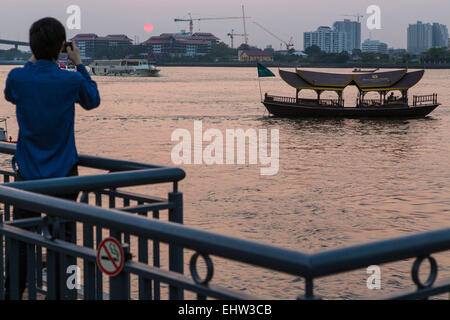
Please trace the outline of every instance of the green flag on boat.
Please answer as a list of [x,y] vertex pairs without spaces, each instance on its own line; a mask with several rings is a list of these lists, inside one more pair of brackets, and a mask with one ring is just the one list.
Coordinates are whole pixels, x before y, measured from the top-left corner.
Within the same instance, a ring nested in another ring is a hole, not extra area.
[[257,63],[258,75],[258,77],[275,77],[275,76],[268,68],[263,65],[259,63]]

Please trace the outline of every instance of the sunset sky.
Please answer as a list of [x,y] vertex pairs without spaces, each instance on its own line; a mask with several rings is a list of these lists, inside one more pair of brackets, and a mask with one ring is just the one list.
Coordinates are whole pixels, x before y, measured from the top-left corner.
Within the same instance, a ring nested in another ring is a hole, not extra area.
[[[262,47],[270,44],[279,49],[280,43],[251,22],[258,22],[287,41],[292,35],[296,49],[303,49],[303,31],[315,31],[319,25],[331,26],[334,21],[353,17],[346,17],[342,15],[360,13],[366,15],[362,20],[362,40],[369,38],[369,31],[366,26],[367,15],[366,10],[369,5],[377,5],[381,7],[382,29],[371,31],[371,38],[387,42],[390,47],[406,48],[406,29],[409,23],[414,23],[418,20],[425,22],[438,22],[450,26],[450,0],[430,0],[426,1],[406,0],[323,0],[319,1],[293,0],[230,0],[226,1],[206,0],[170,0],[160,1],[136,0],[1,0],[0,11],[0,39],[27,40],[29,27],[32,22],[44,16],[53,16],[65,23],[67,19],[66,8],[70,5],[77,5],[81,7],[81,30],[69,30],[69,37],[79,33],[96,33],[100,35],[124,33],[134,40],[137,35],[142,42],[151,36],[166,32],[176,32],[182,29],[188,30],[188,23],[175,23],[173,18],[186,18],[189,12],[195,17],[224,17],[241,15],[241,4],[245,5],[246,15],[252,18],[247,22],[250,43]],[[242,20],[229,20],[227,21],[205,21],[194,24],[194,31],[212,32],[229,45],[230,41],[226,34],[233,29],[237,32],[243,32]],[[143,27],[149,23],[155,28],[150,32],[146,32]]]

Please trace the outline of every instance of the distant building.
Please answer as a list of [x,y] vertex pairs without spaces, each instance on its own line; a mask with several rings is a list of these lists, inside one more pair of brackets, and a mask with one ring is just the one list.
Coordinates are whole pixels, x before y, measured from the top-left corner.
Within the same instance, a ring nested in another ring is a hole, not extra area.
[[125,35],[121,34],[115,35],[108,35],[104,37],[101,37],[95,34],[92,33],[88,34],[78,34],[70,40],[74,41],[80,50],[82,59],[93,59],[96,52],[100,52],[102,49],[110,47],[128,46],[132,46],[132,40]]
[[275,52],[275,49],[273,53],[279,55],[285,56],[289,55],[290,52],[287,50],[276,50]]
[[357,49],[361,49],[361,23],[356,21],[351,21],[348,19],[344,19],[344,21],[338,21],[334,22],[333,27],[334,31],[338,32],[342,32],[346,34],[345,42],[344,46],[344,50],[351,54],[353,50]]
[[400,49],[388,48],[387,54],[389,55],[389,59],[391,60],[395,60],[402,57],[403,55],[407,54],[407,50],[405,49]]
[[272,46],[273,45],[267,45],[265,49],[263,50],[269,52],[273,55],[275,52],[275,51]]
[[270,62],[274,61],[274,59],[272,53],[268,51],[256,50],[239,50],[238,53],[238,57],[240,62]]
[[441,24],[437,23],[433,23],[432,28],[432,46],[435,47],[445,48],[448,47],[448,41],[449,35],[448,30],[446,25]]
[[419,54],[428,50],[433,47],[441,47],[443,48],[448,47],[448,30],[446,26],[438,23],[425,23],[425,24],[419,21],[415,24],[409,24],[407,32],[407,44],[408,52],[415,54]]
[[155,57],[168,56],[197,56],[206,55],[211,52],[212,45],[218,43],[219,38],[210,33],[196,33],[192,34],[184,32],[179,33],[164,33],[159,36],[153,36],[142,44],[148,46],[151,52]]
[[346,33],[333,30],[327,26],[320,26],[317,31],[311,32],[304,32],[304,50],[314,45],[319,47],[323,51],[329,53],[339,53],[345,50],[345,45],[347,41],[347,37]]
[[377,40],[372,40],[366,39],[362,44],[362,52],[365,53],[377,53],[386,54],[388,50],[388,47],[386,43],[381,42]]
[[432,47],[432,27],[430,23],[424,24],[420,21],[415,24],[409,24],[407,32],[407,48],[408,52],[414,54],[418,54],[427,50]]

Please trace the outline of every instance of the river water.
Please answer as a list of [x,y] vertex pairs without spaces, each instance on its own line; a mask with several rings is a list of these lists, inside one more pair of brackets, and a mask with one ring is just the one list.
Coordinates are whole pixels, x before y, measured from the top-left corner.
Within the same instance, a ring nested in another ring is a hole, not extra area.
[[[414,120],[289,120],[268,117],[259,101],[260,95],[255,68],[227,68],[163,67],[161,78],[96,77],[102,98],[101,108],[88,112],[77,107],[76,126],[77,148],[82,153],[172,166],[171,152],[176,143],[171,141],[173,131],[180,128],[194,132],[194,120],[202,121],[203,131],[214,127],[224,133],[228,129],[279,129],[279,170],[277,175],[261,176],[260,165],[209,165],[203,164],[181,165],[188,175],[180,186],[184,196],[184,222],[188,226],[307,252],[315,252],[441,228],[450,227],[450,70],[427,70],[422,81],[412,90],[410,94],[437,94],[442,105],[427,118]],[[304,284],[301,279],[214,258],[216,269],[214,283],[227,286],[266,298],[271,297],[292,299],[303,293]],[[410,271],[412,264],[411,260],[382,266],[382,290],[367,290],[365,269],[321,279],[315,282],[317,294],[326,298],[349,298],[372,297],[411,287]],[[262,90],[277,95],[294,95],[294,90],[277,78],[261,79]],[[11,118],[8,122],[9,134],[16,138],[17,130],[13,106],[0,97],[1,116]],[[450,275],[450,257],[448,253],[436,255],[439,266],[439,278]],[[343,95],[350,106],[356,99],[356,90],[348,87]],[[0,66],[0,84],[4,82],[10,66]],[[162,193],[157,187],[149,187],[141,191],[149,194]],[[329,69],[324,71],[348,71],[341,69]]]

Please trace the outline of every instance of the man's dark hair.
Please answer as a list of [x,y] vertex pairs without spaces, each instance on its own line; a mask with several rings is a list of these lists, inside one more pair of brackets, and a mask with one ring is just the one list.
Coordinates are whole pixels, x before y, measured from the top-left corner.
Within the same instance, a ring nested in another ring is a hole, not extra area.
[[57,60],[64,41],[66,41],[66,34],[65,29],[61,22],[53,18],[43,18],[33,23],[29,31],[30,45],[32,52],[37,60],[43,59],[44,60]]

